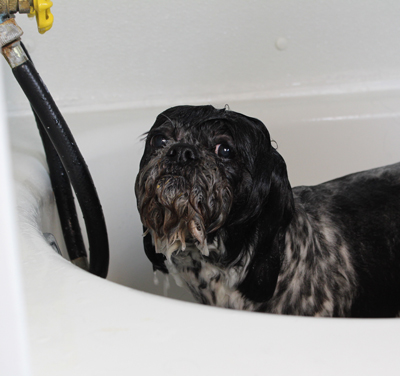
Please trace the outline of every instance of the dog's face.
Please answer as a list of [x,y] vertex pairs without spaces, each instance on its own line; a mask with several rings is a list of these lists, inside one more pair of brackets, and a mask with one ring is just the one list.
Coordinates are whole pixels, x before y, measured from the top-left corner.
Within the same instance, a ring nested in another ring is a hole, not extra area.
[[[147,135],[145,148],[135,186],[138,208],[143,225],[151,232],[156,250],[168,256],[176,250],[184,250],[188,243],[195,244],[205,257],[209,254],[208,246],[217,233],[226,237],[230,230],[237,233],[237,229],[249,229],[267,207],[268,198],[274,185],[280,184],[278,167],[284,162],[271,144],[269,133],[261,121],[224,109],[218,110],[211,106],[178,106],[165,111],[158,116],[155,123]],[[277,198],[275,203],[269,203],[270,210],[279,205]]]

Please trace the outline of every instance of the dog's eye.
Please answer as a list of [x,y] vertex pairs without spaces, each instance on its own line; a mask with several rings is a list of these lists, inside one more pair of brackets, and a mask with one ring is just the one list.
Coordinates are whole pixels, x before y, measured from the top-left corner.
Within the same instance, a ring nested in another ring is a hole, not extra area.
[[215,149],[215,153],[219,156],[226,159],[232,158],[233,154],[232,150],[228,144],[217,144]]
[[152,146],[156,148],[162,148],[166,146],[167,142],[167,140],[165,136],[161,135],[157,135],[153,137],[151,141]]

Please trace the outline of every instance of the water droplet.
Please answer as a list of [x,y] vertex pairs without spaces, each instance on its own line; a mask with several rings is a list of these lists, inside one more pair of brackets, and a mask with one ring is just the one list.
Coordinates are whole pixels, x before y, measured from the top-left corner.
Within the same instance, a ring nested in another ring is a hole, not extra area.
[[168,291],[170,287],[169,275],[167,274],[165,274],[164,278],[163,289],[163,293],[165,297],[168,297]]
[[156,273],[158,272],[154,271],[154,274],[153,279],[154,285],[158,286],[159,285],[159,281],[158,277]]

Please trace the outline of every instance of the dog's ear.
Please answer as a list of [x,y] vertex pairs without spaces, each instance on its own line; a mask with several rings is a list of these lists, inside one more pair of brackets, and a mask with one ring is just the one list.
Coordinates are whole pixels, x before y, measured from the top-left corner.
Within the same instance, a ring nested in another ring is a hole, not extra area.
[[234,131],[234,135],[242,163],[239,167],[240,171],[241,181],[234,196],[238,198],[233,207],[231,220],[233,224],[248,224],[255,221],[258,221],[260,217],[267,214],[270,218],[270,223],[279,223],[284,216],[286,212],[291,211],[293,206],[293,198],[291,188],[287,174],[286,163],[277,150],[272,147],[269,133],[265,126],[260,120],[241,115],[235,126]]
[[168,270],[165,264],[165,259],[166,259],[164,255],[160,253],[156,253],[155,247],[152,242],[152,238],[149,232],[144,238],[143,240],[145,253],[148,258],[152,264],[153,265],[153,269],[154,271],[158,270],[164,273],[164,274],[168,274]]
[[274,149],[272,149],[269,166],[266,172],[267,176],[263,176],[261,184],[269,184],[267,195],[264,202],[265,202],[264,214],[267,218],[267,222],[275,229],[287,226],[292,217],[294,209],[294,202],[292,190],[287,173],[286,163],[278,152]]
[[294,202],[291,187],[287,176],[286,165],[283,159],[276,150],[272,150],[270,170],[267,172],[268,178],[260,184],[268,184],[268,189],[265,191],[266,197],[259,197],[261,206],[257,211],[260,211],[257,223],[257,235],[255,243],[253,244],[254,254],[253,258],[247,270],[247,275],[240,287],[240,291],[248,298],[255,302],[261,303],[269,300],[272,296],[275,290],[277,281],[281,266],[281,247],[284,241],[284,235],[293,215],[294,209]]
[[277,281],[281,266],[281,254],[280,250],[284,240],[284,235],[293,215],[294,205],[292,191],[287,176],[285,163],[280,155],[274,150],[271,157],[272,164],[268,173],[269,177],[260,184],[265,184],[269,187],[263,190],[267,197],[258,197],[261,207],[257,209],[259,216],[255,228],[255,242],[252,244],[254,255],[248,267],[246,276],[239,288],[242,294],[252,301],[259,303],[265,303],[272,297],[276,287]]

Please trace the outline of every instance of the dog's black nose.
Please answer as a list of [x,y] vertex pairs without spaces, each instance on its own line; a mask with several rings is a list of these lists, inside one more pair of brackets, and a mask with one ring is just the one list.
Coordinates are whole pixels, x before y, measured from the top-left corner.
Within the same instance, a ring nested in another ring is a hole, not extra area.
[[185,165],[198,159],[199,157],[197,151],[194,146],[184,143],[179,143],[171,146],[167,153],[167,158],[168,156],[169,160],[182,165]]

